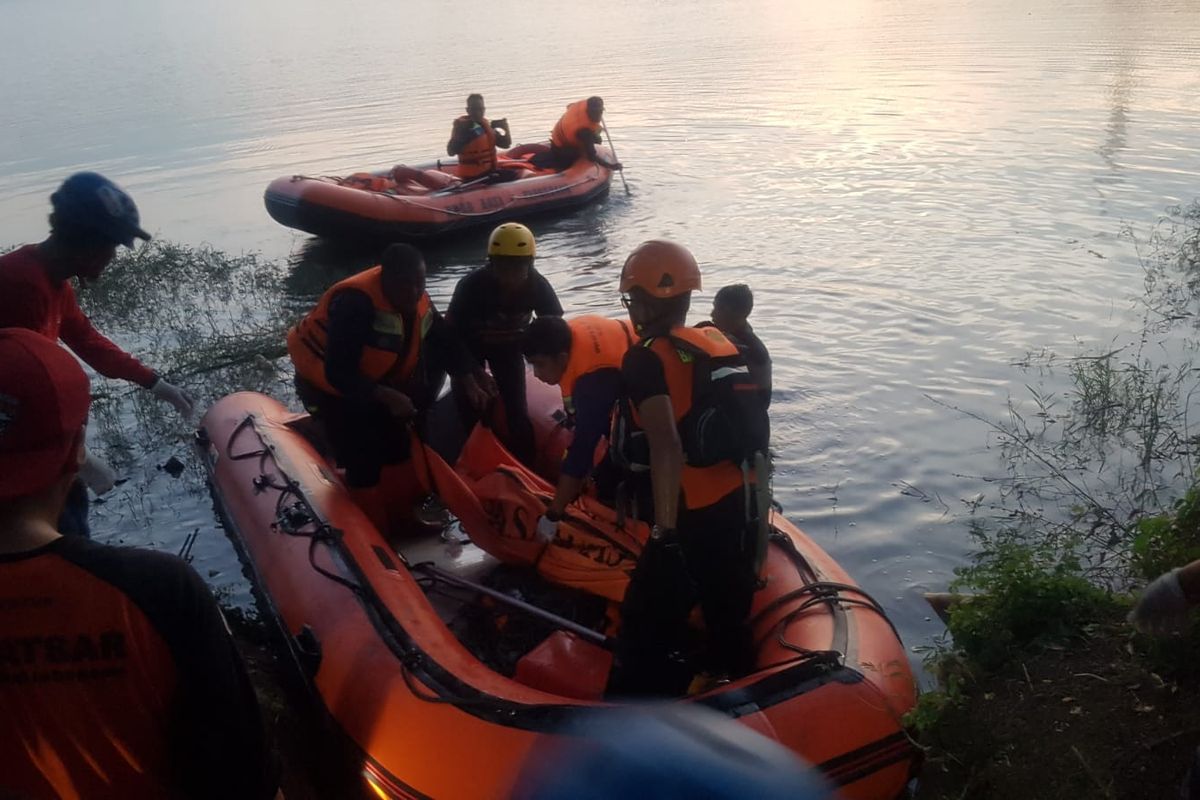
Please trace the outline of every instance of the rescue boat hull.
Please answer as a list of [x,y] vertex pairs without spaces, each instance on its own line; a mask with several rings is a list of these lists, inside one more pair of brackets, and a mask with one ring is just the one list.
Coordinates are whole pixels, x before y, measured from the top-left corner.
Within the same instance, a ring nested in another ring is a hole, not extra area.
[[[506,797],[528,756],[566,722],[615,708],[600,698],[573,696],[540,684],[494,671],[463,645],[430,602],[419,568],[385,540],[351,501],[336,472],[302,431],[304,419],[264,395],[241,392],[218,401],[205,415],[198,438],[218,509],[266,607],[283,633],[290,655],[317,705],[353,751],[364,788],[381,797]],[[900,722],[915,701],[915,686],[903,647],[885,615],[830,557],[778,514],[765,572],[766,587],[757,593],[751,619],[760,648],[757,672],[709,692],[680,701],[708,706],[783,744],[820,769],[848,799],[891,800],[902,794],[919,760]],[[552,409],[543,409],[534,419],[540,437],[560,435]]]
[[[496,183],[446,183],[445,187],[426,191],[415,184],[406,184],[417,193],[390,188],[378,192],[334,177],[286,176],[274,180],[265,191],[264,202],[269,215],[281,225],[322,237],[337,239],[363,238],[384,241],[429,239],[470,228],[546,214],[562,213],[591,203],[608,194],[613,171],[583,158],[564,171],[529,171],[526,178]],[[458,169],[457,159],[446,159],[405,169],[453,179]],[[522,159],[547,148],[543,145],[524,145],[504,153]],[[370,174],[382,179],[392,171],[383,171]],[[521,160],[508,159],[503,164],[521,164]]]

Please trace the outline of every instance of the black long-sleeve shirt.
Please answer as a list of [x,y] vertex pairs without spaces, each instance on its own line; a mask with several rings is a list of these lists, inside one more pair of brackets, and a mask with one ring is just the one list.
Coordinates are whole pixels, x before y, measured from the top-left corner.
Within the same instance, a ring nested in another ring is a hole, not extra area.
[[563,309],[552,286],[547,279],[535,270],[530,270],[528,280],[514,291],[506,293],[488,267],[480,267],[458,281],[447,312],[448,320],[469,350],[477,356],[491,349],[520,348],[521,339],[533,316],[562,316]]
[[594,454],[599,441],[609,434],[612,410],[620,396],[622,385],[622,376],[619,368],[608,368],[585,374],[576,381],[573,396],[575,426],[572,441],[565,454],[561,466],[561,473],[576,478],[584,479],[593,466]]

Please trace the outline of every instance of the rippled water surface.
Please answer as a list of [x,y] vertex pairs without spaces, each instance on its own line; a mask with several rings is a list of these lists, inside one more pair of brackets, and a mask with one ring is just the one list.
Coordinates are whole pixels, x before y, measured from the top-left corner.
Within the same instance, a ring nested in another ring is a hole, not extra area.
[[[517,141],[543,139],[566,103],[597,92],[606,98],[609,124],[631,188],[573,217],[535,223],[541,263],[569,312],[613,312],[617,265],[641,239],[667,235],[691,246],[703,264],[706,291],[693,308],[698,320],[718,286],[744,280],[756,289],[754,324],[775,357],[774,429],[780,458],[777,494],[787,511],[890,608],[910,645],[936,633],[919,592],[944,586],[970,546],[954,516],[983,476],[999,471],[983,426],[932,400],[997,418],[1025,378],[1009,364],[1029,350],[1101,341],[1126,328],[1142,275],[1131,244],[1117,237],[1124,225],[1148,226],[1165,206],[1200,195],[1200,7],[1190,0],[920,1],[709,0],[605,3],[261,0],[126,0],[0,0],[0,247],[42,237],[49,194],[63,176],[81,167],[102,170],[131,190],[150,230],[169,241],[263,254],[295,301],[313,294],[363,260],[326,249],[273,223],[261,205],[264,185],[283,173],[338,174],[438,156],[467,92],[484,92],[492,115],[509,117]],[[131,456],[131,481],[97,512],[100,537],[175,547],[197,528],[196,561],[216,586],[244,600],[247,589],[197,479],[174,481],[154,467],[170,453],[187,454],[178,442]],[[429,248],[432,293],[444,303],[458,277],[481,260],[482,234]]]

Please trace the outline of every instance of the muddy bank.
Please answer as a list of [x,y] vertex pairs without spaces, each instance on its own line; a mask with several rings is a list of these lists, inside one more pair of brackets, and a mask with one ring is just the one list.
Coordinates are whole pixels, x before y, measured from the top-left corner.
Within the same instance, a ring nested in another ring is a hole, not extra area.
[[1026,800],[1072,798],[1112,798],[1116,800],[1178,799],[1181,784],[1200,739],[1200,646],[1195,639],[1154,642],[1134,634],[1118,612],[1089,626],[1078,638],[1021,655],[996,673],[976,673],[963,688],[961,703],[948,707],[935,726],[920,737],[929,751],[917,800]]

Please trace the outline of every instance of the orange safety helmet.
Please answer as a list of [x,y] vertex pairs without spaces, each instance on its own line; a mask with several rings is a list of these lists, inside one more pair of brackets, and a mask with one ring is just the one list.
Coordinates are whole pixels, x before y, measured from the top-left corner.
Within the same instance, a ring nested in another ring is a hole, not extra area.
[[701,274],[695,258],[687,248],[667,240],[657,239],[644,242],[635,249],[626,260],[622,270],[619,291],[625,293],[636,287],[641,288],[654,298],[670,298],[701,289]]

